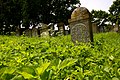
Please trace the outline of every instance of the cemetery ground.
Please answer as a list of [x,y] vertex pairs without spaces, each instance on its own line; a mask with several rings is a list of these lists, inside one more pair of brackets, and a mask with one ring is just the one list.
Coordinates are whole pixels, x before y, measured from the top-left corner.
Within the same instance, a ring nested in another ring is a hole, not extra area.
[[0,36],[0,80],[120,80],[120,34],[112,32],[108,32],[110,33],[104,33],[94,34],[94,41],[92,45],[88,43],[87,44],[83,43],[78,43],[78,45],[75,45],[72,43],[70,35],[66,36],[50,37],[45,38],[40,37],[36,37],[30,38],[22,36],[21,37],[11,36]]

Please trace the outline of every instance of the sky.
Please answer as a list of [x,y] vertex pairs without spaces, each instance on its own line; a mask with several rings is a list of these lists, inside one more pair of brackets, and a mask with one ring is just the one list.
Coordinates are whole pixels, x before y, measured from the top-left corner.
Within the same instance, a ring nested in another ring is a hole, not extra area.
[[90,12],[92,9],[97,10],[101,10],[109,12],[108,11],[110,6],[112,5],[113,1],[116,1],[114,0],[80,0],[81,4],[81,7],[86,7]]

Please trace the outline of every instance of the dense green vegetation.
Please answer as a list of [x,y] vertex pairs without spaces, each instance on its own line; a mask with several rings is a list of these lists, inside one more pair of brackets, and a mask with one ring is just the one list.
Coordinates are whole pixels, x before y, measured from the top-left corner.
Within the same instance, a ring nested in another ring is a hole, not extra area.
[[120,35],[116,33],[101,33],[99,34],[95,34],[94,37],[94,46],[88,43],[89,44],[79,43],[79,44],[75,46],[71,41],[70,36],[61,36],[49,38],[40,38],[34,37],[36,38],[31,38],[20,36],[22,37],[8,36],[0,36],[0,80],[50,80],[119,80],[120,78]]

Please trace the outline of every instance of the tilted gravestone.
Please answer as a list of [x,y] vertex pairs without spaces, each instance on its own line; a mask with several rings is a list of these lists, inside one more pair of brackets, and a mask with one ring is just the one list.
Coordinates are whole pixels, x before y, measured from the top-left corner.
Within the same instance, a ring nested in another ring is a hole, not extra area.
[[72,40],[74,43],[79,42],[93,42],[93,35],[92,30],[91,15],[89,11],[87,11],[89,10],[84,7],[78,7],[72,12],[71,16],[71,20],[70,18],[68,21],[70,25],[71,35]]

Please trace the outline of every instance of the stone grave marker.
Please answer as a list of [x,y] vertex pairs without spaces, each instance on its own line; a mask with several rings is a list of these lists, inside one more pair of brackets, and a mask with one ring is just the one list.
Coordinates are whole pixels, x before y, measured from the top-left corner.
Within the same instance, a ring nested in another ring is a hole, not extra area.
[[49,36],[49,29],[47,25],[47,24],[42,23],[42,25],[40,29],[40,36],[43,37]]
[[38,37],[39,36],[38,33],[38,29],[34,27],[32,30],[32,37]]
[[77,41],[80,42],[93,42],[93,35],[92,30],[91,15],[89,11],[87,11],[89,10],[84,7],[78,7],[72,12],[71,17],[72,18],[68,20],[69,24],[70,24],[71,36],[73,42],[76,43]]
[[55,24],[52,23],[48,24],[48,26],[49,30],[48,28],[49,33],[49,36],[55,36],[53,35],[54,33],[54,25]]
[[92,29],[93,33],[98,33],[99,32],[98,27],[96,23],[92,23]]
[[16,36],[20,36],[21,34],[20,33],[20,29],[18,25],[16,28]]
[[15,31],[16,36],[21,36],[22,34],[22,28],[21,30],[20,26],[16,26],[16,33]]
[[25,36],[30,37],[32,37],[32,30],[30,29],[28,29],[24,31]]

